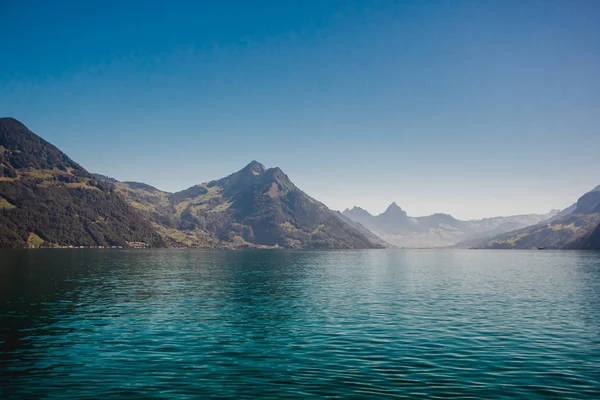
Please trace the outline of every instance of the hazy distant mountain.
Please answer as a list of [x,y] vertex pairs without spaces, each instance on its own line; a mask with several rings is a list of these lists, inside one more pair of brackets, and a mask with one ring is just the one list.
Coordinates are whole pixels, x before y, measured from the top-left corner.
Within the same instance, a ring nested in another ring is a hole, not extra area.
[[356,229],[373,243],[374,243],[384,248],[397,247],[382,239],[366,228],[360,223],[351,219],[340,212],[335,210],[336,215],[344,221]]
[[451,246],[463,241],[477,239],[482,240],[497,234],[528,226],[539,222],[551,217],[556,211],[545,214],[534,214],[487,218],[478,220],[464,221],[458,220],[447,214],[438,213],[422,217],[411,217],[394,202],[388,207],[384,213],[375,216],[359,207],[344,210],[342,214],[367,228],[387,242],[399,247],[423,248],[430,247],[444,247]]
[[296,248],[367,248],[382,247],[384,243],[378,238],[372,236],[373,242],[366,237],[369,233],[356,228],[321,203],[310,197],[295,186],[280,168],[266,169],[262,164],[253,161],[243,169],[224,178],[194,186],[176,193],[167,193],[145,184],[130,182],[113,182],[114,189],[130,204],[148,217],[161,235],[174,246],[222,247],[237,247],[276,246]]
[[407,213],[403,210],[394,202],[381,214],[373,217],[374,223],[378,230],[390,234],[400,234],[412,231],[414,226],[414,225],[407,215]]
[[0,247],[54,246],[58,245],[91,246],[126,245],[126,241],[138,241],[153,245],[161,245],[162,241],[149,222],[145,220],[106,184],[99,181],[58,149],[33,133],[17,120],[10,118],[0,118]]
[[359,223],[366,228],[370,230],[375,230],[376,226],[374,221],[374,217],[368,211],[356,206],[351,209],[347,209],[340,213],[351,220]]
[[574,206],[569,207],[564,211],[573,210],[569,213],[563,211],[558,218],[553,218],[538,224],[499,235],[472,246],[478,248],[510,248],[525,249],[536,248],[559,249],[600,249],[600,185],[594,189],[580,197]]

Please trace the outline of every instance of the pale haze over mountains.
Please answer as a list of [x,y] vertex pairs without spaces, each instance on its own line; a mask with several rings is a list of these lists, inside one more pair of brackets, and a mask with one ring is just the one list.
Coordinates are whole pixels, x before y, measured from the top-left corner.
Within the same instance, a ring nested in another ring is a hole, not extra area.
[[553,210],[546,214],[531,214],[500,217],[493,217],[477,220],[461,221],[448,214],[438,213],[422,217],[411,217],[394,202],[388,206],[385,212],[374,216],[367,211],[359,207],[344,210],[342,214],[359,223],[392,245],[399,247],[415,248],[448,247],[469,240],[475,241],[539,223],[555,216],[560,210]]

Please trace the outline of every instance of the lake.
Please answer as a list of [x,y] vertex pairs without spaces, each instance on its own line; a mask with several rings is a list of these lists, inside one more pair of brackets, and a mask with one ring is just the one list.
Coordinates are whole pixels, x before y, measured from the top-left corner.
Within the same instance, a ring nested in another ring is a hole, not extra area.
[[475,399],[600,398],[600,252],[424,250],[308,251],[114,250],[66,250],[0,250],[0,399],[68,399],[325,398],[470,398]]

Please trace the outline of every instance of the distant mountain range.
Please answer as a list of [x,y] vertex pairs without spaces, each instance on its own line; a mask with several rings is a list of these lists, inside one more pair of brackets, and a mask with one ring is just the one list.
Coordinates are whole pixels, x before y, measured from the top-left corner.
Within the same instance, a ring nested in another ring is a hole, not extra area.
[[296,187],[279,167],[267,169],[260,163],[253,161],[241,170],[224,178],[195,186],[176,193],[167,193],[143,183],[123,182],[98,174],[92,175],[57,148],[36,135],[15,119],[3,117],[0,121],[0,247],[115,246],[159,246],[237,248],[246,247],[329,248],[380,248],[383,242],[373,236],[373,242],[346,220]]
[[532,214],[461,221],[447,214],[434,214],[423,217],[411,217],[394,202],[382,213],[374,216],[359,206],[339,212],[331,210],[296,187],[280,168],[267,168],[255,160],[227,177],[196,185],[175,193],[168,193],[145,183],[120,181],[100,174],[91,174],[54,146],[32,132],[20,122],[12,118],[0,118],[0,247],[190,247],[213,248],[296,248],[354,249],[396,247],[418,248],[455,246],[481,248],[561,248],[585,249],[600,248],[600,186],[582,196],[576,203],[562,211],[554,210],[547,214]]
[[394,202],[382,214],[374,215],[359,207],[344,210],[342,214],[348,218],[360,224],[387,242],[397,247],[416,248],[446,247],[455,245],[460,242],[477,239],[481,240],[502,233],[536,224],[551,217],[559,211],[554,210],[546,214],[532,214],[487,218],[478,220],[462,221],[447,214],[438,213],[422,217],[411,217]]

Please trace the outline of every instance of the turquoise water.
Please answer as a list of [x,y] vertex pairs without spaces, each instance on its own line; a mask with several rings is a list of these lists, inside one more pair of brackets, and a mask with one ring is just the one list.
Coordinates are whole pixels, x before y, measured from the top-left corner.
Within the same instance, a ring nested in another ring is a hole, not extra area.
[[1,251],[0,256],[0,399],[54,399],[115,398],[166,399],[229,398],[468,398],[477,399],[600,398],[600,252],[422,250],[308,251],[81,250]]

